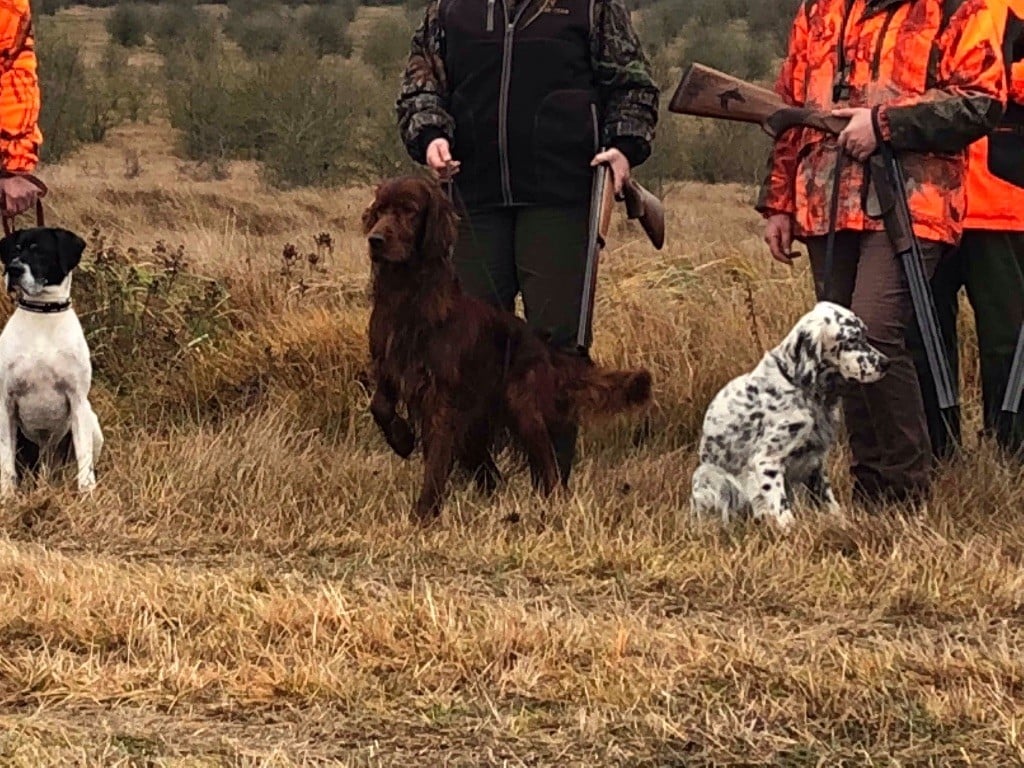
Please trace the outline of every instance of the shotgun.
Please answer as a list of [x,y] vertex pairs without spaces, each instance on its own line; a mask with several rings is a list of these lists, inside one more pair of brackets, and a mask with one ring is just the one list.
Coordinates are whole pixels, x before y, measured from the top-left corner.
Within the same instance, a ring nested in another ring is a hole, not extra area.
[[[596,290],[597,270],[601,250],[606,245],[608,230],[616,198],[609,165],[603,163],[594,168],[591,196],[585,271],[582,300],[576,338],[578,351],[585,352],[589,349],[591,328]],[[664,246],[665,222],[663,204],[655,195],[634,180],[628,179],[623,185],[621,195],[618,199],[624,202],[628,219],[638,221],[654,247],[659,250]]]
[[1024,399],[1024,324],[1022,324],[1019,334],[1002,407],[1002,412],[1015,415],[1019,413],[1022,399]]
[[[940,331],[932,293],[922,263],[920,245],[913,231],[904,178],[898,159],[888,146],[883,144],[870,161],[871,178],[881,209],[886,231],[907,276],[916,317],[923,339],[929,368],[935,383],[939,406],[946,418],[957,418],[952,413],[958,406],[956,389]],[[838,136],[846,124],[846,120],[809,109],[789,106],[774,92],[694,62],[687,68],[669,104],[670,112],[759,124],[774,140],[793,127],[804,126]]]
[[604,245],[613,207],[614,193],[610,169],[607,164],[601,163],[595,167],[593,175],[588,230],[588,234],[584,280],[576,339],[576,347],[582,353],[589,351],[592,319],[596,289],[597,269],[600,252]]

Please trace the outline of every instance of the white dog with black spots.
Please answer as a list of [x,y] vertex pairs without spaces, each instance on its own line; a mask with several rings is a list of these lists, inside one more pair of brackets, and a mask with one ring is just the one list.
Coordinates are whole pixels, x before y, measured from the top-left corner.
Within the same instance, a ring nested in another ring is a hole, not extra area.
[[699,448],[700,463],[693,477],[691,507],[695,514],[720,516],[725,524],[736,515],[752,514],[755,519],[769,518],[783,529],[794,523],[793,492],[803,487],[817,506],[836,512],[839,506],[830,484],[825,461],[839,424],[840,387],[845,383],[867,385],[883,378],[890,361],[867,342],[865,324],[851,311],[833,303],[821,302],[799,320],[780,345],[765,354],[756,369],[729,382],[712,401],[706,413]]

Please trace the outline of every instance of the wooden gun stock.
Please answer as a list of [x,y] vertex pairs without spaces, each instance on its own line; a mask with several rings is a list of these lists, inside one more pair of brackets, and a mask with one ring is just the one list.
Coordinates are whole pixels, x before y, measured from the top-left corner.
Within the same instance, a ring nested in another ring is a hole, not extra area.
[[607,241],[607,235],[614,206],[617,201],[624,202],[627,219],[638,221],[654,247],[659,250],[663,247],[665,238],[665,217],[663,203],[651,192],[634,180],[630,179],[624,183],[621,196],[616,199],[611,184],[606,185],[602,197],[599,230],[600,244],[603,248]]
[[623,185],[622,195],[625,205],[628,219],[637,220],[656,249],[660,250],[664,245],[665,233],[665,217],[663,204],[655,195],[638,183],[631,179]]
[[779,95],[768,89],[753,84],[698,63],[693,63],[686,70],[669,104],[668,110],[675,113],[745,122],[760,125],[771,137],[776,138],[790,128],[800,125],[814,128],[837,135],[845,127],[846,121],[815,111],[791,106],[785,103]]

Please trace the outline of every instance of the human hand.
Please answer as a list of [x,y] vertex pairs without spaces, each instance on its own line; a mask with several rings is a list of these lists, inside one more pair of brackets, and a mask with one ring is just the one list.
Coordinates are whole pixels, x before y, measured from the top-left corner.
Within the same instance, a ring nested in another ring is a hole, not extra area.
[[867,160],[878,147],[878,141],[872,120],[871,108],[844,108],[831,111],[831,116],[841,118],[849,118],[848,124],[838,136],[838,143],[840,147],[857,160],[862,162]]
[[0,195],[3,201],[3,214],[8,217],[13,217],[25,212],[34,206],[38,198],[40,190],[37,186],[25,177],[16,175],[0,178]]
[[630,178],[630,165],[628,160],[624,154],[618,149],[612,148],[596,155],[591,162],[592,167],[604,163],[608,164],[612,174],[614,191],[616,195],[620,195],[624,185]]
[[788,266],[792,266],[792,260],[797,254],[791,250],[792,242],[792,215],[785,213],[771,215],[766,221],[764,241],[768,244],[772,257],[776,260]]
[[426,156],[427,165],[433,170],[438,173],[442,180],[449,180],[459,171],[460,163],[452,158],[449,141],[444,138],[436,138],[428,145]]

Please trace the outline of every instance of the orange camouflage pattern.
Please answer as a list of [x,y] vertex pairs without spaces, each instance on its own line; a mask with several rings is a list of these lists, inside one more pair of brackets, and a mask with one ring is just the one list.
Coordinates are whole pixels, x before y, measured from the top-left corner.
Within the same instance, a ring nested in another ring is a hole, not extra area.
[[[1008,81],[987,0],[966,0],[960,3],[932,0],[805,0],[798,12],[790,36],[788,53],[776,84],[776,91],[790,104],[826,111],[839,107],[875,107],[879,133],[898,153],[904,168],[915,231],[920,238],[950,243],[959,241],[965,212],[964,180],[967,145],[988,133],[1001,117]],[[838,150],[835,138],[812,128],[796,128],[784,134],[775,144],[757,207],[763,214],[788,213],[793,214],[796,237],[822,236],[829,231],[829,207]],[[878,210],[863,164],[851,160],[843,166],[836,229],[882,230],[883,222],[864,213]],[[840,61],[840,36],[846,63],[847,93],[834,93]]]
[[[966,229],[979,229],[1024,232],[1024,189],[995,176],[989,169],[989,139],[985,137],[971,145],[968,162],[967,187],[967,211],[964,224]],[[1010,68],[1009,101],[1024,109],[1024,61],[1008,62]],[[1024,0],[1009,0],[1007,9],[1019,20],[1024,20]],[[1024,47],[1024,34],[1019,25],[1012,32],[1005,30],[1003,34],[1018,34],[1017,49]],[[1007,51],[1012,54],[1012,40]],[[1005,18],[1001,16],[996,19],[1005,23]],[[1024,136],[1019,142],[1024,148]],[[1019,162],[1024,163],[1024,155]]]
[[3,171],[10,173],[30,173],[36,168],[42,137],[38,124],[40,99],[30,6],[28,0],[0,0],[0,161]]

